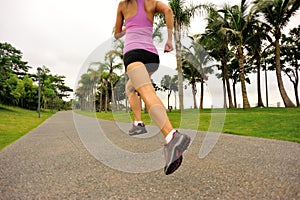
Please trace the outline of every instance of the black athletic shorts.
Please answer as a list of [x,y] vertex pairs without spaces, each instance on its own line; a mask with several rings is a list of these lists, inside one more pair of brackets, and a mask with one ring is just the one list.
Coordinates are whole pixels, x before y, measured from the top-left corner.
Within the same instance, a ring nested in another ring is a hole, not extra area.
[[145,65],[148,72],[154,72],[158,69],[159,65],[160,62],[159,57],[157,54],[150,52],[146,50],[140,49],[137,49],[126,52],[124,55],[124,60],[125,70],[127,70],[127,66],[132,63],[135,62],[141,62]]

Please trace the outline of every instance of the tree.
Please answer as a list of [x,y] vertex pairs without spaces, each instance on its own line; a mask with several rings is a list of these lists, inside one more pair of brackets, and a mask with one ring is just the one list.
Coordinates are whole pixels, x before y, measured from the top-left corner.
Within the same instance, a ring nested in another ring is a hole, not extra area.
[[[260,107],[264,107],[263,100],[262,102],[261,85],[261,68],[262,62],[263,46],[264,40],[266,40],[270,42],[272,42],[272,40],[270,36],[269,35],[270,27],[266,24],[259,21],[257,21],[254,25],[252,29],[249,31],[253,31],[251,33],[252,36],[249,39],[247,43],[246,47],[249,52],[249,55],[252,56],[251,63],[254,63],[256,66],[255,71],[257,74],[257,106]],[[268,47],[269,46],[265,47],[268,48]]]
[[34,110],[35,108],[36,110],[38,99],[38,86],[33,84],[35,83],[33,81],[30,77],[29,79],[29,75],[25,75],[23,79],[23,83],[25,92],[25,95],[22,97],[21,102],[21,107]]
[[235,56],[230,62],[228,66],[229,70],[229,77],[232,81],[233,98],[234,102],[234,107],[237,108],[236,91],[236,86],[240,79],[239,78],[239,63],[237,58]]
[[[33,83],[38,80],[38,76],[35,74],[29,74],[28,71],[31,67],[26,64],[28,63],[22,60],[22,52],[18,50],[11,45],[7,43],[0,43],[0,102],[2,103],[19,106],[25,108],[36,109],[37,105],[37,86]],[[72,89],[65,85],[64,80],[66,76],[54,75],[50,74],[50,70],[44,66],[41,74],[42,102],[45,109],[48,105],[49,99],[52,98],[52,104],[53,102],[53,96],[54,91],[58,98],[62,100],[63,97],[67,97],[69,96],[68,92],[72,92]]]
[[294,87],[294,91],[295,95],[296,103],[298,107],[300,106],[298,93],[299,77],[299,73],[300,67],[299,69],[300,56],[299,51],[300,53],[300,25],[296,28],[290,29],[289,36],[287,36],[283,34],[282,41],[282,49],[281,47],[283,58],[283,63],[282,68],[283,72],[287,75],[289,79],[292,83]]
[[87,73],[89,77],[91,86],[90,87],[92,91],[92,99],[93,97],[92,101],[94,105],[95,103],[94,109],[98,109],[95,107],[97,107],[96,103],[97,89],[99,83],[99,79],[101,75],[99,74],[99,70],[95,70],[91,68],[89,68]]
[[11,44],[7,43],[0,43],[0,58],[1,74],[4,72],[13,73],[17,75],[22,77],[27,74],[28,71],[31,67],[27,65],[27,62],[23,61],[22,60],[23,55],[21,51],[14,48]]
[[115,87],[115,94],[117,105],[117,110],[118,110],[124,107],[124,105],[120,103],[122,101],[126,99],[125,84],[126,86],[126,75],[124,74],[116,79],[119,81],[117,81],[117,85]]
[[111,90],[112,104],[114,106],[116,105],[114,93],[114,80],[113,82],[114,76],[114,70],[119,69],[120,69],[124,66],[123,65],[121,62],[117,62],[116,50],[112,50],[106,53],[108,54],[105,55],[105,59],[103,63],[100,63],[101,66],[102,64],[103,69],[108,71],[109,73],[109,81]]
[[105,112],[107,112],[109,108],[109,85],[110,73],[105,71],[104,71],[102,75],[103,82],[103,86],[102,87],[105,91],[105,101],[104,106],[105,104],[104,108]]
[[207,10],[211,8],[211,5],[198,5],[194,6],[194,5],[185,6],[185,1],[183,0],[169,0],[169,5],[173,11],[174,19],[174,36],[176,53],[176,57],[178,76],[178,82],[179,102],[180,110],[182,113],[184,108],[183,103],[183,83],[182,62],[182,53],[181,55],[182,48],[181,41],[182,33],[182,29],[188,29],[191,23],[191,19],[196,15],[198,11],[202,11],[203,9],[207,9]]
[[79,87],[76,89],[76,93],[75,93],[79,98],[80,103],[81,107],[81,110],[85,110],[92,111],[94,110],[94,106],[91,106],[94,104],[93,95],[94,97],[93,90],[93,83],[88,73],[86,73],[81,75],[81,78],[78,83]]
[[172,79],[170,75],[164,75],[164,76],[161,81],[161,86],[165,92],[166,90],[167,92],[167,107],[168,109],[170,105],[169,100],[172,92],[171,85],[172,84],[171,81]]
[[235,5],[231,7],[229,5],[225,5],[225,6],[220,12],[224,13],[225,17],[223,18],[228,22],[227,27],[223,27],[219,30],[225,35],[229,33],[231,37],[230,44],[236,48],[237,56],[239,63],[239,73],[242,92],[243,104],[243,109],[249,109],[250,107],[247,94],[245,78],[244,60],[245,58],[244,48],[248,40],[252,37],[251,32],[253,25],[256,21],[255,17],[252,12],[249,12],[249,8],[245,0],[241,0],[241,5]]
[[285,107],[293,107],[295,106],[288,96],[284,87],[281,72],[280,50],[280,46],[281,32],[282,30],[287,24],[290,20],[291,16],[293,16],[300,7],[300,0],[256,0],[255,3],[256,4],[255,8],[257,12],[261,13],[264,18],[265,22],[271,27],[271,32],[275,38],[274,47],[275,45],[276,69],[276,74],[279,91],[283,100]]
[[6,83],[8,87],[7,88],[7,94],[5,95],[9,95],[6,97],[8,101],[7,103],[11,105],[18,105],[19,100],[24,93],[24,87],[22,81],[19,79],[18,78],[16,74],[12,74],[9,79],[7,79]]
[[224,34],[219,30],[223,27],[227,27],[227,23],[223,15],[221,15],[216,9],[211,9],[208,14],[208,16],[206,19],[208,23],[205,30],[205,34],[201,34],[200,41],[201,45],[205,47],[211,57],[212,57],[217,61],[221,62],[221,66],[216,65],[222,72],[223,89],[224,99],[224,107],[227,107],[226,96],[226,88],[227,90],[228,100],[229,104],[229,108],[233,108],[232,98],[229,79],[228,62],[234,56],[230,48],[229,50],[229,43],[230,39],[229,34]]
[[[103,74],[106,69],[106,65],[104,63],[98,62],[94,62],[90,64],[90,68],[89,67],[88,72],[90,76],[90,80],[94,81],[93,82],[93,93],[95,97],[99,100],[99,111],[100,113],[103,109],[103,91],[104,83]],[[98,65],[98,68],[95,70],[91,68],[92,65]],[[97,103],[97,99],[95,102]],[[97,109],[97,104],[96,107]],[[100,97],[97,97],[98,96]]]
[[175,105],[174,107],[176,111],[177,108],[177,100],[176,95],[177,97],[176,93],[178,92],[178,75],[174,75],[171,80],[171,89],[174,93],[175,101]]
[[[63,101],[63,97],[68,97],[69,93],[67,92],[72,92],[73,90],[67,86],[66,86],[64,82],[65,76],[57,75],[52,75],[50,70],[47,66],[43,66],[40,71],[40,81],[42,102],[42,106],[46,109],[50,107],[53,102],[54,94],[58,97],[57,102],[58,104],[59,100]],[[37,75],[32,75],[35,80],[36,82],[37,80]],[[60,105],[59,103],[58,106]]]
[[23,77],[28,71],[31,67],[27,65],[27,62],[22,61],[22,52],[13,47],[11,44],[7,43],[0,43],[0,102],[8,104],[12,104],[17,105],[18,103],[18,99],[13,99],[15,98],[19,98],[20,96],[13,86],[8,83],[14,80],[13,82],[17,84],[18,81],[20,86],[21,82],[18,79]]
[[197,93],[196,86],[197,82],[201,82],[200,104],[198,108],[203,109],[204,88],[204,84],[205,82],[208,78],[208,73],[212,73],[212,68],[210,67],[204,66],[210,61],[212,61],[212,59],[209,55],[207,51],[201,46],[200,42],[200,38],[196,35],[192,37],[190,37],[191,41],[192,41],[190,46],[188,47],[184,47],[183,54],[183,70],[184,76],[189,82],[192,86],[193,96],[194,102],[194,106],[195,110],[197,108],[196,99],[196,91]]

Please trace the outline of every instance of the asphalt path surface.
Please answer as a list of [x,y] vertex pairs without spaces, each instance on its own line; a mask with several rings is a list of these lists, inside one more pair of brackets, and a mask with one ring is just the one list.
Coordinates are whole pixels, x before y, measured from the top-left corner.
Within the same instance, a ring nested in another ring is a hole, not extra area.
[[[300,144],[291,142],[223,134],[207,133],[188,130],[180,130],[185,133],[190,134],[193,139],[189,149],[185,152],[182,165],[174,174],[166,176],[163,171],[164,161],[162,150],[164,143],[163,137],[155,127],[147,127],[149,133],[138,136],[129,136],[127,132],[131,125],[124,123],[117,123],[84,117],[69,112],[59,112],[50,118],[41,125],[17,141],[0,151],[0,199],[10,200],[15,199],[300,199]],[[207,154],[200,153],[206,143],[210,146]],[[212,136],[211,144],[206,140],[208,136]]]

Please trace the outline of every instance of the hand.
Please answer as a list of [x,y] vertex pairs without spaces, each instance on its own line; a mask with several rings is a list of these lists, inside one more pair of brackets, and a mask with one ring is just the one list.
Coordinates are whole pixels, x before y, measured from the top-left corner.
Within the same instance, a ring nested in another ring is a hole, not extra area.
[[172,41],[167,41],[164,48],[164,53],[169,52],[171,52],[173,50],[173,46]]

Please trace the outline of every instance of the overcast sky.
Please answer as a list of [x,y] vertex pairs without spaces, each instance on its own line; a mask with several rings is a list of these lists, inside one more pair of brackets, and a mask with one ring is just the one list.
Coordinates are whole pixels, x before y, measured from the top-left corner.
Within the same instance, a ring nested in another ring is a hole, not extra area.
[[[44,65],[51,69],[52,73],[66,76],[66,83],[69,87],[74,88],[80,70],[83,64],[92,52],[102,44],[112,38],[112,31],[115,20],[115,14],[118,1],[114,0],[17,0],[0,0],[0,42],[7,42],[23,52],[23,60],[27,61],[32,68],[31,73],[36,72],[36,68]],[[197,33],[204,30],[204,26],[201,22],[201,18],[199,16],[192,24],[191,33]],[[292,18],[289,27],[296,27],[300,20],[299,15]],[[291,83],[287,83],[285,88],[289,91],[290,98],[294,101],[294,95]],[[281,101],[278,91],[275,91],[273,96],[272,103]],[[255,83],[249,90],[249,92],[255,94]],[[251,104],[255,103],[256,99],[253,96]],[[229,1],[232,5],[240,1]],[[173,59],[167,56],[161,60]],[[200,2],[204,3],[208,1],[197,0],[196,2]],[[276,79],[273,83],[276,88]],[[218,1],[221,5],[225,2]]]

